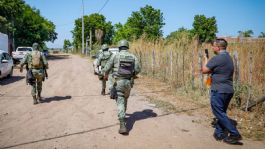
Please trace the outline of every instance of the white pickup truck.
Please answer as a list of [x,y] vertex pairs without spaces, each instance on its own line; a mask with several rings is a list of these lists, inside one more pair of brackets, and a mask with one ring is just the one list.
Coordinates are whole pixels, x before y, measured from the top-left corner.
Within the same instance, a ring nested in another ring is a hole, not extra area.
[[19,62],[24,58],[26,54],[32,52],[33,48],[31,47],[17,47],[16,51],[14,51],[12,52],[13,58],[15,62]]

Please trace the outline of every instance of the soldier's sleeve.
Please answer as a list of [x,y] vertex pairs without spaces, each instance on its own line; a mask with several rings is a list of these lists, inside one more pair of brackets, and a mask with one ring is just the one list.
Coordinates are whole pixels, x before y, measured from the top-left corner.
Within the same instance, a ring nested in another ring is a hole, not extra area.
[[138,59],[135,55],[135,64],[134,68],[135,72],[135,75],[139,74],[141,70],[141,67]]
[[105,66],[102,70],[103,75],[104,74],[108,74],[112,67],[113,67],[114,63],[115,55],[112,55],[111,57],[107,62]]
[[45,67],[45,69],[48,69],[48,63],[46,58],[42,53],[41,57],[42,57],[43,64]]
[[97,60],[97,67],[99,67],[102,59],[102,54],[99,54],[99,56]]

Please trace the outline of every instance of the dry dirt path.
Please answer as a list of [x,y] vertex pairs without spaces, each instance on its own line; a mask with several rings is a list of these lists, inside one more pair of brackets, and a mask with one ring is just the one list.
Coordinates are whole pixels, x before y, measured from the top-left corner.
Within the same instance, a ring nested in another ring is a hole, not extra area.
[[265,144],[261,142],[247,140],[243,140],[244,146],[233,146],[215,141],[212,137],[212,128],[204,126],[193,122],[200,118],[193,116],[189,116],[184,113],[174,114],[167,114],[156,108],[145,100],[145,96],[139,93],[137,86],[132,90],[128,105],[128,128],[130,132],[128,136],[123,136],[117,133],[119,127],[116,114],[116,104],[106,96],[100,96],[100,83],[97,77],[93,73],[92,64],[86,59],[75,56],[64,57],[54,57],[49,61],[50,67],[48,71],[50,78],[43,83],[43,92],[44,102],[37,105],[32,105],[32,98],[30,95],[30,86],[26,86],[24,77],[25,71],[21,74],[17,69],[15,69],[13,78],[1,80],[0,93],[0,148],[22,148],[29,149],[33,148],[40,149],[59,149],[63,148],[86,149],[91,148],[122,149],[126,148],[139,149],[165,149],[169,148],[180,149],[203,149],[210,148],[221,149],[225,148],[230,149],[238,148],[253,149],[260,149],[265,148]]

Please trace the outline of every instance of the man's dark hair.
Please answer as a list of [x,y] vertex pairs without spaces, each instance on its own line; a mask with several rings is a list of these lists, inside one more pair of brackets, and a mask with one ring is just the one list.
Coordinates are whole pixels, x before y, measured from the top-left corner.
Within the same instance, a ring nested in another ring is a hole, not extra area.
[[217,45],[215,46],[226,48],[228,44],[226,40],[222,38],[218,38],[213,41],[213,45]]

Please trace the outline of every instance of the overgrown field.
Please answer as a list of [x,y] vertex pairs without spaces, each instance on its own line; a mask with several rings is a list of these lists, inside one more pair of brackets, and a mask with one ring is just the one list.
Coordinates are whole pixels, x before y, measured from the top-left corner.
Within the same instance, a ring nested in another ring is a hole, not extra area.
[[[207,76],[200,73],[200,69],[202,64],[204,49],[209,49],[210,57],[214,56],[210,44],[205,44],[198,46],[197,41],[184,36],[172,42],[167,42],[163,40],[152,41],[148,41],[142,38],[131,43],[130,50],[136,54],[140,61],[142,66],[142,74],[148,76],[158,79],[171,85],[171,89],[178,93],[184,94],[189,97],[200,103],[209,104],[208,93],[209,89],[205,86],[204,79]],[[252,108],[250,112],[243,112],[241,109],[247,105],[253,103],[265,95],[265,40],[242,40],[244,41],[230,43],[227,50],[233,58],[235,65],[234,85],[235,89],[235,94],[229,109],[239,122],[239,126],[244,135],[245,136],[254,137],[258,139],[265,139],[265,106],[264,102],[255,107]]]

